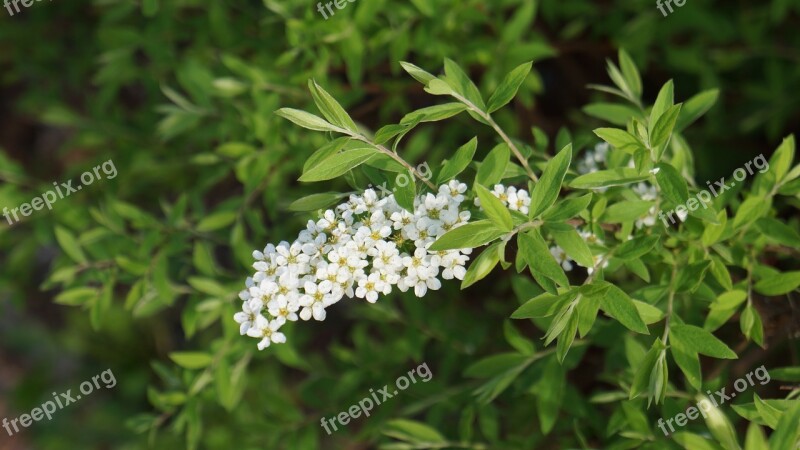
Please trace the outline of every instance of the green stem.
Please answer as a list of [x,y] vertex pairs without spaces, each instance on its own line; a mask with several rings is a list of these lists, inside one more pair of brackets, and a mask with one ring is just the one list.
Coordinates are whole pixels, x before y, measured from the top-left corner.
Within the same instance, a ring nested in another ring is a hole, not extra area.
[[437,192],[437,187],[426,178],[419,174],[413,166],[408,163],[399,156],[382,145],[371,142],[369,139],[362,135],[343,130],[341,131],[357,140],[364,142],[373,146],[405,167],[411,173],[428,186],[432,191]]
[[451,95],[467,106],[472,111],[482,118],[486,123],[494,129],[501,138],[509,147],[512,152],[520,162],[530,178],[535,182],[538,182],[538,178],[532,170],[526,158],[525,159],[519,150],[513,142],[492,118],[490,115],[479,108],[471,102],[462,96],[454,92]]
[[676,278],[677,272],[677,264],[673,266],[670,283],[669,290],[669,294],[667,310],[666,317],[665,328],[662,337],[662,341],[665,346],[668,340],[669,333],[671,321],[671,317],[673,312],[673,306],[675,294],[675,288],[674,283]]

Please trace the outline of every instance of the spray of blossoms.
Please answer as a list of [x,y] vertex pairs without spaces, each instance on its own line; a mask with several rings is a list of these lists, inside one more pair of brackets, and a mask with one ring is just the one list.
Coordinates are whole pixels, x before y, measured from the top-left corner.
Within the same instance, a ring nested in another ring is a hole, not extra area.
[[413,213],[402,208],[392,195],[382,198],[370,188],[361,195],[351,195],[349,201],[323,213],[319,221],[310,221],[294,242],[282,242],[253,252],[255,274],[246,280],[246,289],[240,292],[242,310],[233,317],[240,325],[240,333],[259,339],[258,348],[263,349],[274,343],[283,343],[287,339],[280,329],[287,321],[325,320],[327,308],[346,298],[358,298],[373,303],[396,288],[402,292],[412,290],[416,296],[422,297],[430,290],[440,290],[442,279],[464,279],[471,249],[451,250],[434,252],[426,250],[432,243],[448,231],[467,223],[471,212],[461,209],[467,185],[454,180],[440,187],[437,194],[428,193],[415,199]]

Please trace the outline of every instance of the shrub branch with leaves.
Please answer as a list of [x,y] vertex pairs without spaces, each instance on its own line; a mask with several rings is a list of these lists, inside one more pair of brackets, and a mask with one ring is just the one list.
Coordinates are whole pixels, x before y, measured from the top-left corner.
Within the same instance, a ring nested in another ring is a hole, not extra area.
[[[628,366],[620,367],[609,391],[597,395],[597,403],[622,401],[626,420],[645,419],[637,399],[647,398],[646,408],[664,403],[667,397],[691,400],[704,392],[699,354],[717,359],[735,359],[738,355],[713,333],[738,312],[743,337],[763,346],[763,320],[753,304],[753,295],[784,296],[800,287],[799,271],[780,272],[764,258],[796,257],[800,248],[798,232],[776,218],[776,202],[800,193],[800,165],[794,166],[795,139],[788,136],[746,190],[741,185],[688,213],[676,227],[667,228],[654,215],[686,203],[696,190],[692,153],[683,131],[713,106],[717,91],[705,91],[682,103],[675,103],[672,80],[663,86],[651,107],[642,100],[643,87],[636,65],[623,50],[618,63],[608,62],[608,73],[615,86],[591,86],[621,99],[624,104],[601,104],[592,114],[626,126],[594,129],[602,142],[573,165],[575,148],[567,131],[558,134],[556,155],[547,155],[541,146],[510,138],[491,115],[513,99],[532,67],[528,62],[509,72],[486,102],[476,86],[456,63],[446,58],[443,76],[436,76],[408,62],[401,66],[431,94],[456,100],[408,113],[398,124],[386,125],[373,135],[359,127],[333,97],[312,80],[308,87],[322,117],[301,110],[282,108],[276,113],[304,128],[331,133],[332,140],[308,158],[300,182],[324,181],[343,176],[357,189],[356,173],[376,185],[406,171],[420,182],[393,186],[392,195],[380,199],[371,188],[313,220],[295,244],[284,243],[254,252],[256,273],[242,293],[244,311],[236,315],[242,331],[263,340],[259,347],[286,340],[277,330],[288,320],[324,318],[324,309],[346,295],[366,298],[373,303],[396,283],[402,291],[413,287],[418,297],[439,286],[438,271],[445,268],[445,279],[461,278],[463,289],[487,277],[498,266],[518,272],[515,288],[528,298],[510,318],[531,321],[544,331],[545,347],[556,341],[555,349],[536,353],[532,343],[520,335],[515,338],[520,353],[489,356],[467,370],[490,380],[478,391],[483,402],[491,402],[538,359],[547,359],[544,382],[579,363],[567,357],[571,348],[589,345],[598,323],[617,323],[630,332],[617,335]],[[470,140],[434,170],[436,185],[416,171],[397,149],[404,136],[422,124],[447,119],[463,112],[496,132],[500,142],[477,162],[477,139]],[[736,412],[753,421],[747,435],[746,449],[767,448],[784,450],[799,437],[800,406],[797,401],[756,399]],[[705,419],[712,437],[725,448],[740,448],[735,431],[724,414],[716,413]],[[326,193],[296,201],[293,210],[320,211],[346,197],[347,193]],[[707,437],[679,431],[673,438],[686,448],[715,447]],[[645,420],[627,439],[655,440]],[[466,253],[484,247],[464,273]],[[768,443],[759,425],[775,429]],[[543,413],[553,406],[544,400],[536,406]],[[670,367],[677,367],[684,378],[670,377]],[[461,202],[475,204],[471,211],[461,211]],[[543,432],[547,433],[554,423],[542,421]],[[262,308],[270,310],[271,321],[260,315]],[[546,357],[554,351],[558,366]],[[457,176],[473,187],[452,180]]]

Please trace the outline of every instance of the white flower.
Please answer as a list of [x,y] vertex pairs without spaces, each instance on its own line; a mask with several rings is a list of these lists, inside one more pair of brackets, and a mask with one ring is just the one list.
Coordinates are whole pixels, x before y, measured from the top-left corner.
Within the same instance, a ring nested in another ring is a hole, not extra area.
[[[382,198],[371,188],[360,195],[351,195],[348,201],[324,212],[317,221],[309,220],[293,242],[282,241],[276,246],[269,244],[262,250],[253,251],[255,275],[246,279],[246,288],[238,294],[243,301],[243,310],[234,317],[242,332],[261,339],[258,346],[261,350],[272,343],[285,342],[285,336],[277,330],[288,321],[315,319],[319,321],[326,319],[326,308],[345,298],[362,297],[372,304],[382,295],[388,295],[395,286],[404,292],[412,288],[417,296],[424,296],[428,290],[441,289],[439,274],[445,279],[464,279],[471,249],[453,250],[431,253],[426,250],[433,242],[448,231],[467,223],[471,212],[460,210],[467,188],[466,184],[451,180],[436,191],[414,198],[414,211],[410,212],[401,207],[392,194]],[[497,184],[493,191],[510,209],[526,213],[531,199],[526,191]],[[265,317],[259,313],[266,307]]]
[[380,279],[380,275],[377,273],[372,273],[366,278],[361,279],[358,283],[358,287],[355,292],[355,295],[359,298],[366,298],[367,302],[374,303],[378,300],[378,294],[383,292],[385,289],[385,283]]
[[330,281],[325,280],[318,284],[311,282],[306,282],[304,286],[305,294],[299,299],[299,305],[303,307],[300,313],[300,318],[306,321],[312,317],[318,321],[323,321],[326,316],[325,307],[335,302],[329,294],[333,286]]
[[268,311],[275,319],[282,322],[289,321],[297,321],[298,317],[297,312],[300,308],[298,295],[295,293],[291,295],[282,295],[270,301],[267,305]]
[[258,345],[259,350],[269,347],[271,343],[282,343],[286,342],[286,338],[284,334],[278,331],[282,324],[282,323],[276,320],[270,321],[263,316],[259,315],[256,319],[255,326],[251,328],[247,331],[247,335],[256,338],[262,338]]
[[556,260],[556,261],[560,263],[562,267],[566,272],[571,271],[573,267],[571,259],[567,255],[565,251],[561,247],[557,246],[550,247],[550,252]]
[[598,237],[590,231],[579,231],[579,234],[583,240],[589,244],[596,244],[603,245],[604,241]]
[[637,184],[631,189],[643,200],[648,201],[653,201],[657,199],[657,191],[655,187],[648,184],[648,183],[641,182]]
[[278,253],[276,260],[279,265],[283,266],[287,266],[289,271],[296,272],[303,272],[307,270],[308,264],[310,257],[304,251],[303,245],[297,242],[290,245],[283,241],[276,249]]
[[242,311],[235,314],[233,319],[238,323],[240,323],[240,334],[245,335],[251,327],[253,327],[259,314],[263,307],[262,303],[258,301],[254,302],[250,301],[245,301],[242,306]]
[[443,267],[442,274],[442,279],[450,280],[454,278],[459,280],[463,280],[466,273],[465,264],[470,258],[457,250],[443,252],[446,253],[442,256],[435,255],[432,259],[440,258],[439,266]]
[[506,193],[506,187],[500,184],[496,184],[493,188],[493,189],[492,193],[499,199],[503,202],[504,205],[507,204],[508,197]]
[[368,251],[368,255],[372,257],[372,263],[374,268],[388,272],[395,272],[402,268],[402,259],[395,243],[381,240],[376,242],[374,247]]
[[527,191],[523,190],[519,190],[508,195],[508,205],[510,209],[521,212],[523,214],[528,214],[531,200],[529,195]]
[[[605,258],[605,255],[597,255],[593,256],[593,262],[594,262],[593,266],[597,266],[601,259],[603,260],[602,264],[599,268],[604,268],[608,266],[609,262],[608,263],[608,259]],[[589,267],[588,269],[587,267],[587,272],[590,276],[594,273],[595,269],[594,267]]]
[[439,193],[445,195],[449,195],[452,200],[457,203],[463,202],[464,198],[464,193],[467,189],[467,185],[463,183],[460,183],[456,180],[452,180],[446,185],[442,185],[439,189]]

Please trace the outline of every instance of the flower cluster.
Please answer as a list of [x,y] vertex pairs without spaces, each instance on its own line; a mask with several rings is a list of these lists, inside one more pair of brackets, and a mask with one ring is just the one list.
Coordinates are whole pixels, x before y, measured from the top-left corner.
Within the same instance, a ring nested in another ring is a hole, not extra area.
[[431,193],[415,198],[413,214],[402,208],[392,195],[382,198],[370,188],[361,195],[351,195],[349,201],[325,212],[318,221],[310,221],[293,243],[283,242],[253,252],[255,274],[246,280],[246,288],[238,295],[243,301],[242,310],[233,317],[240,325],[240,332],[260,340],[258,348],[263,349],[274,343],[284,343],[287,337],[278,330],[288,321],[326,319],[326,308],[345,298],[362,298],[371,303],[376,302],[380,294],[389,294],[395,287],[403,292],[411,290],[420,298],[429,290],[438,290],[441,286],[440,276],[444,279],[463,279],[471,249],[432,252],[427,248],[443,234],[468,222],[471,212],[460,209],[467,186],[454,180],[440,187],[436,195]]

